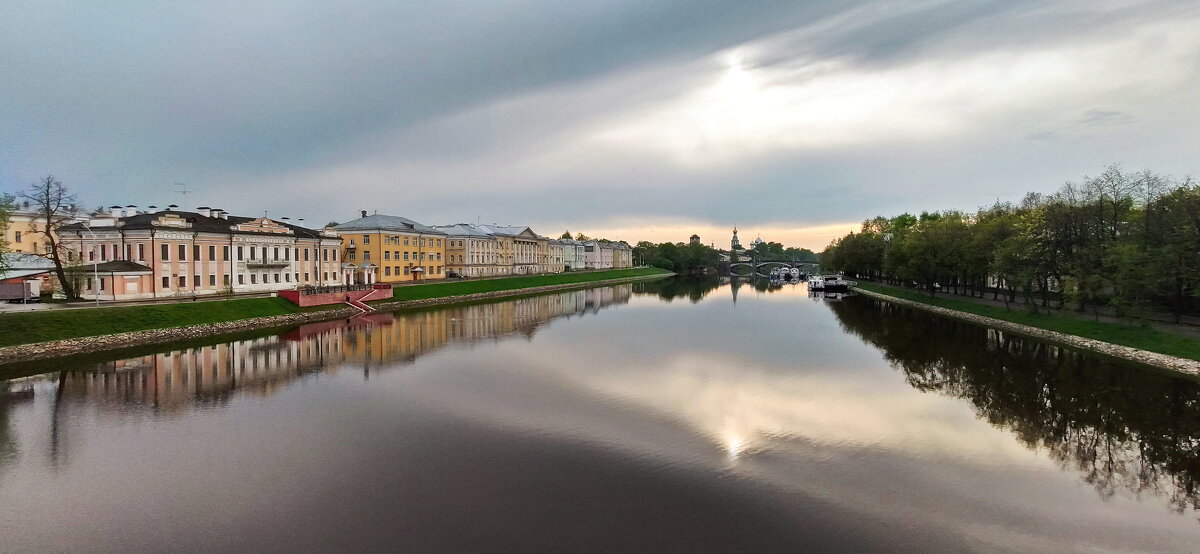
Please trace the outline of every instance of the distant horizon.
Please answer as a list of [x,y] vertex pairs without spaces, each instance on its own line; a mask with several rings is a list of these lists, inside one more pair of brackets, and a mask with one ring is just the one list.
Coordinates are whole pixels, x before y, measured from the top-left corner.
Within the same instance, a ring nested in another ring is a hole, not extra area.
[[302,0],[157,7],[117,0],[100,12],[85,2],[11,5],[0,23],[0,73],[7,77],[0,95],[0,192],[15,193],[50,173],[78,193],[82,205],[141,204],[217,205],[237,214],[274,214],[321,224],[369,209],[431,223],[486,220],[527,225],[546,235],[566,230],[629,240],[684,241],[695,232],[707,244],[727,245],[734,224],[747,236],[817,250],[872,216],[947,209],[970,210],[1100,173],[1109,164],[1181,177],[1200,173],[1200,108],[1194,90],[1200,71],[1200,5],[1187,1],[1155,0],[1133,4],[1012,1],[835,4],[705,0],[659,3],[583,0],[526,7],[491,2],[337,5]]

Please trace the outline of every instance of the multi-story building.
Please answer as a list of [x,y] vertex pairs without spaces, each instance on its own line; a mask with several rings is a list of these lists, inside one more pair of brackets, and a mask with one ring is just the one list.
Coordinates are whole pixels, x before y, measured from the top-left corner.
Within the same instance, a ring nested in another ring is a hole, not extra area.
[[578,271],[586,269],[586,263],[585,242],[572,239],[559,239],[563,249],[563,266],[569,271]]
[[[33,206],[27,201],[17,205],[9,215],[8,225],[4,230],[4,240],[9,252],[33,254],[48,254],[50,249],[50,241],[44,232],[45,228],[45,218],[33,211]],[[55,218],[55,223],[62,224],[80,219],[72,215],[63,215]]]
[[616,242],[610,243],[613,249],[612,256],[613,268],[620,269],[633,267],[632,258],[632,249],[630,245],[624,242]]
[[613,266],[613,250],[612,243],[600,241],[588,241],[584,243],[585,261],[585,269],[611,269]]
[[450,225],[436,226],[438,230],[446,233],[454,256],[451,268],[455,275],[470,277],[484,277],[502,275],[514,275],[563,271],[563,264],[557,255],[551,255],[549,246],[550,240],[533,232],[529,227],[459,223]]
[[338,270],[341,240],[333,231],[318,231],[263,217],[233,217],[223,210],[201,207],[196,212],[180,211],[173,206],[161,211],[141,212],[132,207],[113,209],[109,213],[93,216],[89,221],[65,225],[59,228],[60,241],[72,252],[73,272],[80,280],[79,291],[83,297],[115,300],[283,290],[301,286],[320,286],[343,283]]
[[363,210],[360,218],[339,224],[335,228],[342,237],[343,263],[342,268],[343,278],[352,284],[381,282],[390,283],[443,278],[447,276],[448,257],[446,248],[449,240],[446,232],[403,217],[378,214],[369,215]]

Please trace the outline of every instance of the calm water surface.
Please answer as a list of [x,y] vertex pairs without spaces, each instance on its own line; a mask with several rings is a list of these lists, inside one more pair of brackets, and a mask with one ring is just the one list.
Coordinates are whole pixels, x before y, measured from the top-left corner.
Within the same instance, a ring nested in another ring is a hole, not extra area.
[[119,359],[59,360],[1,370],[0,427],[0,551],[197,551],[396,550],[415,551],[1196,551],[1200,546],[1200,387],[1197,383],[862,299],[810,298],[802,286],[676,279],[312,325],[242,340],[126,353]]

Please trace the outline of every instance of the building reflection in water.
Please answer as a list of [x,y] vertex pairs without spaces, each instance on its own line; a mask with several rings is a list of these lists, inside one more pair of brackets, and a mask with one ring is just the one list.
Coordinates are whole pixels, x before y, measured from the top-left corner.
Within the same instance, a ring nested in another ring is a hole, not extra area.
[[864,298],[859,297],[829,304],[845,330],[880,349],[913,388],[963,399],[974,407],[979,417],[1014,434],[1028,448],[1044,451],[1064,469],[1076,471],[1106,499],[1120,492],[1163,495],[1177,511],[1200,510],[1200,383],[1153,370],[1139,369],[1076,351]]
[[609,306],[628,303],[634,287],[628,284],[473,305],[436,307],[421,311],[370,314],[349,319],[304,325],[283,334],[182,349],[101,363],[62,373],[58,393],[64,401],[81,400],[100,406],[124,407],[143,404],[166,412],[198,403],[221,403],[234,393],[268,395],[300,377],[358,367],[368,374],[374,368],[412,361],[453,343],[493,340],[511,336],[531,337],[541,325],[555,318],[591,314]]

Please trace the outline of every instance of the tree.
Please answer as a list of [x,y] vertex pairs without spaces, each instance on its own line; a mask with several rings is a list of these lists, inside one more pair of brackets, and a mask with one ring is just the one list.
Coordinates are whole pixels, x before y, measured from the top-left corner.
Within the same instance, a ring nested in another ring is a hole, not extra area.
[[568,240],[572,238],[572,236],[568,229],[559,237],[562,240]]
[[578,233],[575,238],[575,240],[582,241],[589,241],[592,239],[586,235],[582,233]]
[[68,299],[79,299],[79,294],[74,281],[67,278],[65,267],[63,261],[65,246],[60,244],[57,229],[68,221],[74,209],[75,197],[65,186],[52,175],[47,176],[32,184],[26,192],[21,193],[20,197],[30,202],[32,211],[38,215],[34,222],[35,232],[45,235],[48,246],[47,251],[42,255],[54,261],[55,275],[64,294]]
[[[15,208],[15,199],[12,195],[6,194],[0,194],[0,236],[7,236],[7,231],[10,220],[11,213]],[[7,262],[3,254],[6,254],[8,250],[7,243],[7,239],[0,242],[0,271],[7,270]]]
[[329,228],[338,226],[340,222],[335,221],[331,221],[326,224],[325,223],[325,228]]

